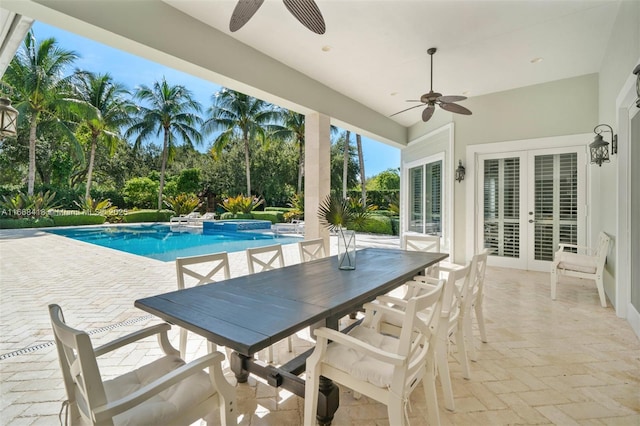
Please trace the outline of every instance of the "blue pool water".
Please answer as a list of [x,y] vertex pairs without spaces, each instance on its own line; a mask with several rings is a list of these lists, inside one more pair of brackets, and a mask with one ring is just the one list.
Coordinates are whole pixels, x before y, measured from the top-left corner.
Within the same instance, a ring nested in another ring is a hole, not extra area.
[[250,232],[245,231],[235,232],[223,232],[203,235],[202,229],[182,227],[173,227],[157,224],[144,224],[146,225],[113,226],[48,230],[48,232],[85,242],[163,261],[173,261],[177,257],[191,256],[225,251],[229,252],[242,251],[250,247],[257,247],[276,244],[290,244],[300,241],[300,237],[281,236],[268,233]]

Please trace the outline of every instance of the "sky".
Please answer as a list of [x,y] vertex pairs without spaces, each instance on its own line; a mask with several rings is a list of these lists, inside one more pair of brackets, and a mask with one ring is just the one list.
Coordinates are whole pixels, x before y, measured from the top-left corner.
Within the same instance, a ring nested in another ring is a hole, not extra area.
[[[149,86],[165,77],[168,83],[172,85],[182,85],[188,88],[205,111],[211,104],[211,96],[220,90],[221,86],[151,61],[144,59],[91,40],[40,22],[35,22],[32,28],[37,40],[54,37],[61,48],[75,51],[80,57],[75,63],[76,68],[94,72],[108,73],[117,81],[123,84],[132,91],[138,86],[143,84]],[[385,144],[363,137],[363,152],[365,164],[365,171],[367,178],[371,177],[387,169],[400,167],[400,150]],[[205,142],[201,150],[205,149],[209,142]],[[352,135],[352,143],[355,144],[355,135]],[[161,141],[154,142],[160,145]]]

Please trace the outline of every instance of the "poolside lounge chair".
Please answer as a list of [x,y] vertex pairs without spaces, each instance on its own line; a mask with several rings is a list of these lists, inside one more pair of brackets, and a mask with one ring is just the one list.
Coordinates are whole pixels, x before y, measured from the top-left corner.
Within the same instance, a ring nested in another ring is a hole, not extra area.
[[298,220],[292,220],[291,222],[281,223],[276,223],[274,226],[274,230],[276,234],[281,233],[287,233],[304,234],[304,221]]
[[215,212],[208,212],[203,215],[188,219],[188,224],[191,225],[201,225],[204,221],[213,220],[215,219]]
[[186,215],[181,215],[172,217],[170,220],[170,225],[189,225],[191,224],[200,217],[200,213],[198,212],[193,212]]

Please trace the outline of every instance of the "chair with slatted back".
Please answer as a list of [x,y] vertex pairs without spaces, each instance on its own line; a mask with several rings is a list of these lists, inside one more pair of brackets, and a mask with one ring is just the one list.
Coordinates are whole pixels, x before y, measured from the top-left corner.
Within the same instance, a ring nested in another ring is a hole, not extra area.
[[248,248],[246,251],[249,273],[252,274],[258,272],[268,271],[274,269],[284,267],[284,258],[281,245],[280,244],[267,246]]
[[324,241],[322,238],[314,239],[297,242],[298,246],[300,255],[301,262],[305,262],[320,259],[326,257]]
[[[304,426],[315,424],[321,375],[387,406],[389,425],[400,426],[407,424],[405,406],[413,390],[422,382],[425,395],[429,424],[439,425],[439,413],[435,387],[435,357],[442,302],[443,280],[438,284],[417,296],[408,298],[402,310],[378,303],[364,304],[365,316],[362,323],[356,326],[346,334],[326,327],[319,328],[315,333],[317,341],[314,351],[307,360],[306,366],[307,370],[304,406]],[[401,325],[397,333],[388,334],[382,327],[389,321]]]
[[[210,254],[197,256],[176,258],[176,266],[177,284],[179,290],[195,286],[230,278],[230,272],[228,255],[225,251],[220,253]],[[185,359],[186,355],[187,340],[188,334],[186,329],[180,328],[180,344],[179,348],[181,357]]]
[[[167,333],[171,326],[165,323],[149,327],[127,335],[94,349],[90,337],[86,332],[72,328],[66,324],[62,310],[58,305],[53,304],[48,307],[65,388],[70,412],[71,424],[114,425],[189,425],[202,418],[212,421],[211,417],[219,406],[221,424],[227,425],[236,424],[236,402],[235,389],[224,377],[221,366],[224,356],[217,352],[210,353],[187,364],[178,356],[178,352],[169,342]],[[109,380],[103,380],[98,364],[97,359],[117,349],[155,335],[165,355],[148,364]]]
[[[551,265],[551,296],[552,300],[556,300],[556,288],[559,275],[569,276],[587,279],[595,281],[600,300],[601,306],[606,308],[607,304],[604,289],[604,270],[606,258],[610,243],[610,237],[603,232],[600,232],[597,245],[594,250],[593,248],[564,243],[559,244],[559,250],[555,253],[553,262]],[[573,249],[575,252],[565,251],[565,249]]]
[[463,336],[465,343],[465,347],[469,354],[469,358],[473,361],[477,361],[477,354],[474,343],[472,330],[473,316],[475,314],[482,342],[487,342],[484,320],[482,303],[483,299],[484,278],[489,250],[486,249],[481,252],[473,256],[470,267],[469,276],[467,280],[461,282],[457,285],[462,285],[466,282],[466,288],[462,288],[458,287],[458,293],[460,300],[460,317],[458,323],[458,332]]
[[[403,235],[401,248],[408,251],[438,252],[440,252],[440,237],[431,235],[407,233]],[[426,275],[436,278],[439,278],[439,264],[437,263],[424,270]]]
[[[249,274],[259,273],[279,268],[284,267],[284,258],[281,244],[267,246],[250,248],[245,250],[247,257]],[[269,363],[273,363],[274,359],[273,352],[273,345],[267,348],[267,359]],[[288,351],[292,353],[292,337],[287,337]]]

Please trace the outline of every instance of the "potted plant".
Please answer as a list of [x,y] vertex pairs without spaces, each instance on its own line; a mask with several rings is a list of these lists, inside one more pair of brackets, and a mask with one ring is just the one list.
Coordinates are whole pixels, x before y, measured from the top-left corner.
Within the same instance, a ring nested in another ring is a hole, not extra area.
[[331,231],[336,231],[338,238],[338,265],[339,269],[348,270],[354,270],[356,265],[356,253],[355,232],[346,229],[352,222],[355,216],[348,199],[343,199],[335,195],[328,195],[322,202],[319,207],[318,216],[322,225],[326,227]]

